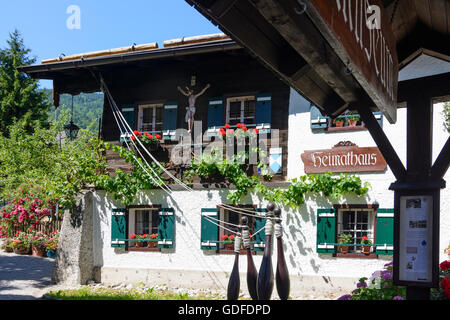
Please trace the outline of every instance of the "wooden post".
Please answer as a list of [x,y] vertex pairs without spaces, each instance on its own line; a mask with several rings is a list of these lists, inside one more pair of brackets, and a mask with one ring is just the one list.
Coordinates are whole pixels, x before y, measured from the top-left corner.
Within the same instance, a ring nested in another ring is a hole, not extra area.
[[248,218],[244,216],[241,220],[242,227],[242,231],[243,245],[246,251],[247,259],[247,284],[248,290],[250,295],[253,300],[258,300],[257,287],[257,280],[258,274],[254,263],[252,254],[251,250],[249,233],[248,224]]
[[264,253],[259,272],[257,284],[258,300],[270,300],[273,291],[274,281],[273,269],[271,256],[272,252],[271,244],[272,240],[273,223],[272,221],[274,206],[272,203],[267,206],[267,217],[265,226],[265,230],[266,240]]
[[277,291],[281,300],[287,300],[289,296],[290,289],[290,285],[289,272],[285,261],[284,252],[282,241],[281,211],[278,207],[274,210],[275,220],[275,236],[277,240],[277,258],[276,281]]

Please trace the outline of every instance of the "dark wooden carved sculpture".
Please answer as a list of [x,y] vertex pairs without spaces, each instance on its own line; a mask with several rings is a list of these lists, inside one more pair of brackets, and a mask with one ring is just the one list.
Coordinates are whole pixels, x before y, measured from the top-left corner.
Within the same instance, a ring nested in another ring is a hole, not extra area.
[[235,238],[234,248],[235,254],[235,259],[233,268],[230,277],[227,290],[227,299],[230,300],[238,300],[239,296],[240,287],[239,266],[239,259],[241,243],[241,237],[242,236],[238,235]]
[[257,281],[258,273],[255,266],[251,250],[249,233],[248,222],[248,218],[243,216],[241,220],[242,228],[242,235],[243,245],[246,251],[247,259],[247,284],[248,290],[250,295],[253,300],[258,300],[257,289]]
[[265,227],[265,233],[266,237],[264,253],[259,272],[258,277],[257,287],[258,297],[259,300],[270,300],[272,294],[274,283],[274,279],[272,262],[271,255],[271,249],[272,235],[273,223],[271,218],[273,217],[273,210],[275,206],[272,204],[267,205],[267,217]]
[[276,285],[278,294],[281,300],[287,300],[289,296],[290,288],[290,283],[289,274],[285,259],[282,241],[281,211],[278,207],[274,210],[275,222],[275,236],[277,240],[277,258],[276,281]]

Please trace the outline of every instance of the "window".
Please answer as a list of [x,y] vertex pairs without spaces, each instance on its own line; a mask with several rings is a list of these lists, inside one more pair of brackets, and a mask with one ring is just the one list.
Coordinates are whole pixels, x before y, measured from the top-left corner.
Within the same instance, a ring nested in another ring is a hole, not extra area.
[[[362,237],[365,236],[374,243],[374,209],[338,209],[338,229],[337,236],[342,233],[350,234],[352,237],[352,244],[361,244]],[[349,246],[349,252],[361,252],[362,246]]]
[[[146,250],[156,247],[160,249],[165,248],[169,249],[174,248],[175,236],[175,212],[173,208],[160,208],[159,206],[149,205],[150,206],[123,208],[117,208],[112,210],[111,219],[111,247],[116,248],[127,248],[133,250],[142,250],[142,247],[137,245],[138,242],[143,244],[145,242],[147,246]],[[134,241],[135,237],[132,235],[145,235],[158,234],[157,238],[153,239],[149,237],[150,240],[156,240],[156,241]]]
[[[363,206],[359,205],[338,205],[333,208],[321,208],[317,209],[317,232],[316,245],[317,253],[322,254],[333,254],[337,253],[340,246],[336,246],[339,234],[343,232],[352,235],[352,245],[350,245],[349,252],[355,253],[359,256],[364,256],[361,252],[362,246],[359,245],[363,236],[367,236],[368,239],[372,241],[371,252],[380,255],[392,255],[394,250],[393,243],[393,232],[394,212],[394,208],[376,208],[376,206],[370,205]],[[348,257],[353,257],[356,255],[348,255]],[[343,253],[340,257],[347,256]],[[372,254],[371,257],[377,257]]]
[[[222,243],[224,235],[233,235],[233,231],[237,231],[235,226],[229,225],[230,222],[235,225],[239,225],[243,214],[232,210],[213,208],[201,208],[201,250],[213,250],[220,253],[230,253],[234,252],[234,244],[227,245],[226,243]],[[256,233],[251,239],[251,243],[253,251],[264,251],[265,243],[265,235],[264,228],[266,220],[263,218],[248,216],[248,220],[249,232],[252,234]],[[240,207],[256,211],[254,215],[264,215],[267,209],[259,208],[255,208],[252,204]]]
[[146,105],[139,105],[139,115],[138,130],[144,132],[161,132],[163,129],[163,122],[164,106],[161,104],[150,104]]
[[247,125],[256,124],[256,101],[254,96],[249,96],[245,97],[241,97],[231,98],[227,99],[226,118],[226,123],[227,123],[233,126],[239,123],[244,123]]
[[[232,225],[226,224],[229,223],[236,225],[241,225],[241,220],[244,214],[234,211],[227,209],[220,209],[220,220],[226,222],[226,223],[221,223],[221,226],[239,233],[239,230]],[[255,221],[254,217],[247,216],[248,219],[249,233],[253,235],[255,228]],[[219,228],[219,239],[221,240],[225,235],[229,236],[235,234],[230,231],[223,228]],[[219,246],[219,249],[224,250],[234,250],[234,245],[228,246],[222,242]],[[245,206],[244,208],[254,210],[253,206]]]

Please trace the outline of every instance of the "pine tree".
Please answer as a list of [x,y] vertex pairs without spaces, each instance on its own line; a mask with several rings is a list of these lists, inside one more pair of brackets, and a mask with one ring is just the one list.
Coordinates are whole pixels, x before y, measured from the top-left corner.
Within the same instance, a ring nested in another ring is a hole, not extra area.
[[10,35],[6,49],[0,49],[0,134],[7,136],[9,131],[8,127],[16,121],[23,121],[28,132],[32,132],[35,125],[41,125],[45,126],[47,123],[47,112],[50,108],[50,104],[46,98],[45,94],[38,86],[38,80],[30,78],[28,75],[20,73],[17,69],[18,67],[35,63],[37,59],[29,57],[31,50],[25,47],[21,36],[18,30],[14,30]]

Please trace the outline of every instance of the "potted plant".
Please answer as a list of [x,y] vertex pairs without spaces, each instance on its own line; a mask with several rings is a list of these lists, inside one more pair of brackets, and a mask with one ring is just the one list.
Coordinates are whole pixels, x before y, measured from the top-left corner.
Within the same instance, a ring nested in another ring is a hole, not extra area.
[[448,260],[450,260],[450,243],[447,248],[444,249],[444,254],[445,252],[448,256]]
[[26,255],[31,254],[31,235],[25,232],[18,232],[12,241],[12,245],[14,253],[22,255]]
[[360,119],[359,115],[351,115],[348,119],[348,125],[351,127],[355,127]]
[[38,257],[45,257],[46,255],[46,250],[45,245],[44,245],[47,239],[46,235],[40,232],[38,232],[33,235],[32,241],[31,239],[32,247],[32,255]]
[[147,132],[144,132],[143,134],[137,135],[142,143],[148,147],[151,151],[153,151],[157,150],[160,145],[160,141],[162,138],[159,134],[155,134],[153,135]]
[[366,254],[370,254],[372,241],[368,239],[368,237],[367,236],[363,236],[362,239],[361,244],[366,245],[368,246],[362,246],[362,253]]
[[9,238],[5,238],[4,242],[3,243],[2,249],[6,252],[9,253],[13,252],[12,241],[13,240]]
[[338,243],[342,246],[339,246],[341,254],[342,253],[348,253],[349,249],[349,246],[345,246],[345,244],[351,244],[351,238],[352,238],[351,234],[348,234],[342,233],[338,236],[339,238]]
[[344,125],[344,118],[340,117],[337,117],[337,118],[333,120],[333,125],[334,123],[335,127],[343,127]]
[[158,244],[158,240],[157,242],[158,237],[158,233],[154,233],[156,234],[145,235],[147,236],[146,239],[152,240],[154,241],[148,241],[147,243],[147,247],[152,248],[156,248]]
[[57,232],[52,232],[52,234],[51,235],[47,237],[47,239],[44,244],[44,248],[45,247],[47,251],[46,255],[50,258],[55,258],[56,256],[56,251],[58,247],[59,237],[59,233]]
[[234,250],[234,244],[235,236],[233,235],[225,235],[223,236],[222,236],[221,240],[226,242],[225,245],[226,249],[230,250]]
[[135,247],[143,247],[143,242],[144,236],[141,234],[133,234],[129,237],[132,239],[137,240],[135,243]]

